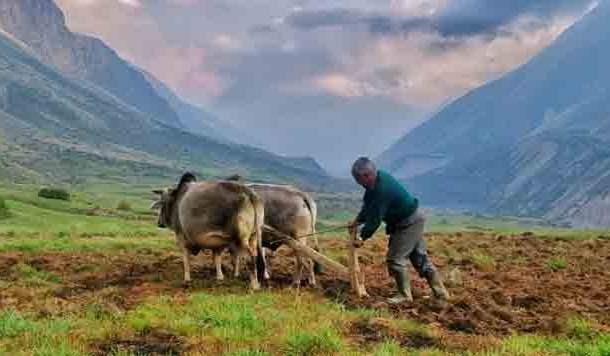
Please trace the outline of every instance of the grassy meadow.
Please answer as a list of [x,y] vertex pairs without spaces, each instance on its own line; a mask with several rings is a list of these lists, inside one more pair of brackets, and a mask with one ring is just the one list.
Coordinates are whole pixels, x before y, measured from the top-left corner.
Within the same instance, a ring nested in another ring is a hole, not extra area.
[[[194,285],[188,290],[182,289],[180,255],[170,232],[156,228],[156,215],[149,210],[152,185],[131,186],[105,185],[90,186],[71,192],[70,202],[37,198],[38,186],[0,184],[0,351],[0,355],[71,356],[100,355],[126,356],[159,355],[220,355],[243,356],[283,355],[371,355],[376,356],[405,355],[538,356],[610,356],[610,336],[605,321],[576,314],[563,318],[557,332],[466,333],[447,328],[443,321],[427,323],[385,308],[343,302],[329,295],[334,285],[332,276],[326,276],[319,288],[294,288],[280,278],[287,275],[284,271],[274,272],[279,276],[272,286],[256,292],[247,291],[245,277],[215,282],[209,254],[198,258],[194,272]],[[476,237],[530,233],[541,239],[553,237],[548,243],[563,240],[598,240],[605,232],[555,229],[535,220],[430,213],[428,231],[435,239],[430,245],[444,261],[470,261],[467,267],[477,272],[500,270],[504,262],[483,244],[471,250],[446,245],[442,237],[474,233]],[[359,197],[345,196],[340,199],[324,196],[320,200],[320,229],[336,226],[353,216]],[[548,273],[562,273],[574,267],[574,260],[567,254],[547,259]],[[340,240],[345,234],[340,232],[321,236],[327,254],[340,259],[343,252],[333,240]],[[382,258],[383,237],[379,235],[377,244],[364,252]]]

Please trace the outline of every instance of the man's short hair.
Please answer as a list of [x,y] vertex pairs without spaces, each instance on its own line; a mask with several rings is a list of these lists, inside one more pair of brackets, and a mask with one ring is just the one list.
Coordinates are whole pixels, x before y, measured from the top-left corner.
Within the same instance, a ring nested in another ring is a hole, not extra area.
[[377,169],[373,161],[366,157],[360,157],[353,163],[351,172],[353,177],[356,178],[364,173],[368,173],[375,174],[377,173]]

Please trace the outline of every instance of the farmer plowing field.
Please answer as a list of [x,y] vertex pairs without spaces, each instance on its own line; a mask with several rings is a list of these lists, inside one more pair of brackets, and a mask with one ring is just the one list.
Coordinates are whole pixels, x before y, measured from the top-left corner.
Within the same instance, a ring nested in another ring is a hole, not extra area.
[[426,246],[423,236],[425,218],[419,207],[419,201],[411,194],[391,175],[377,168],[371,160],[364,156],[355,161],[352,167],[352,175],[358,184],[365,188],[364,203],[361,210],[356,219],[349,223],[350,234],[362,224],[360,238],[353,242],[355,247],[361,247],[365,241],[371,238],[379,227],[382,221],[386,223],[386,232],[389,236],[389,242],[386,260],[389,273],[395,279],[398,292],[395,296],[388,299],[389,304],[399,304],[413,300],[410,280],[406,270],[408,258],[421,277],[426,278],[436,298],[443,300],[449,299],[449,295],[443,284],[436,268],[428,257]]

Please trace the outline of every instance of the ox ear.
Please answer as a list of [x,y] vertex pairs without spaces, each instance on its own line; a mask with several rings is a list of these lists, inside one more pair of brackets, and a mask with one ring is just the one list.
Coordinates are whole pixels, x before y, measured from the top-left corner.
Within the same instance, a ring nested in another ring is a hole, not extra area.
[[191,172],[187,172],[185,173],[184,173],[180,180],[179,185],[178,183],[178,188],[182,187],[185,184],[197,181],[197,180],[196,176],[192,173]]
[[225,180],[230,181],[240,182],[240,183],[245,181],[245,180],[241,175],[237,174],[233,174],[225,179]]
[[152,190],[152,193],[159,195],[163,195],[164,191],[165,190],[159,189],[154,189],[156,190]]

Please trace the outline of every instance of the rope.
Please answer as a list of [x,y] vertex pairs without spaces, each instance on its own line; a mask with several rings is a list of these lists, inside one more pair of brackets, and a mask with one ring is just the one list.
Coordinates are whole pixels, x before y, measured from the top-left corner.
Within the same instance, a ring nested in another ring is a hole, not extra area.
[[[319,231],[317,231],[314,233],[293,237],[289,237],[277,240],[272,241],[272,243],[276,243],[283,242],[285,241],[295,239],[293,240],[309,237],[326,233],[331,232],[337,231],[345,229],[349,227],[349,225],[342,225],[340,226],[323,230]],[[287,236],[287,234],[285,234],[268,225],[264,225],[269,229],[273,231],[271,232],[281,235]]]

